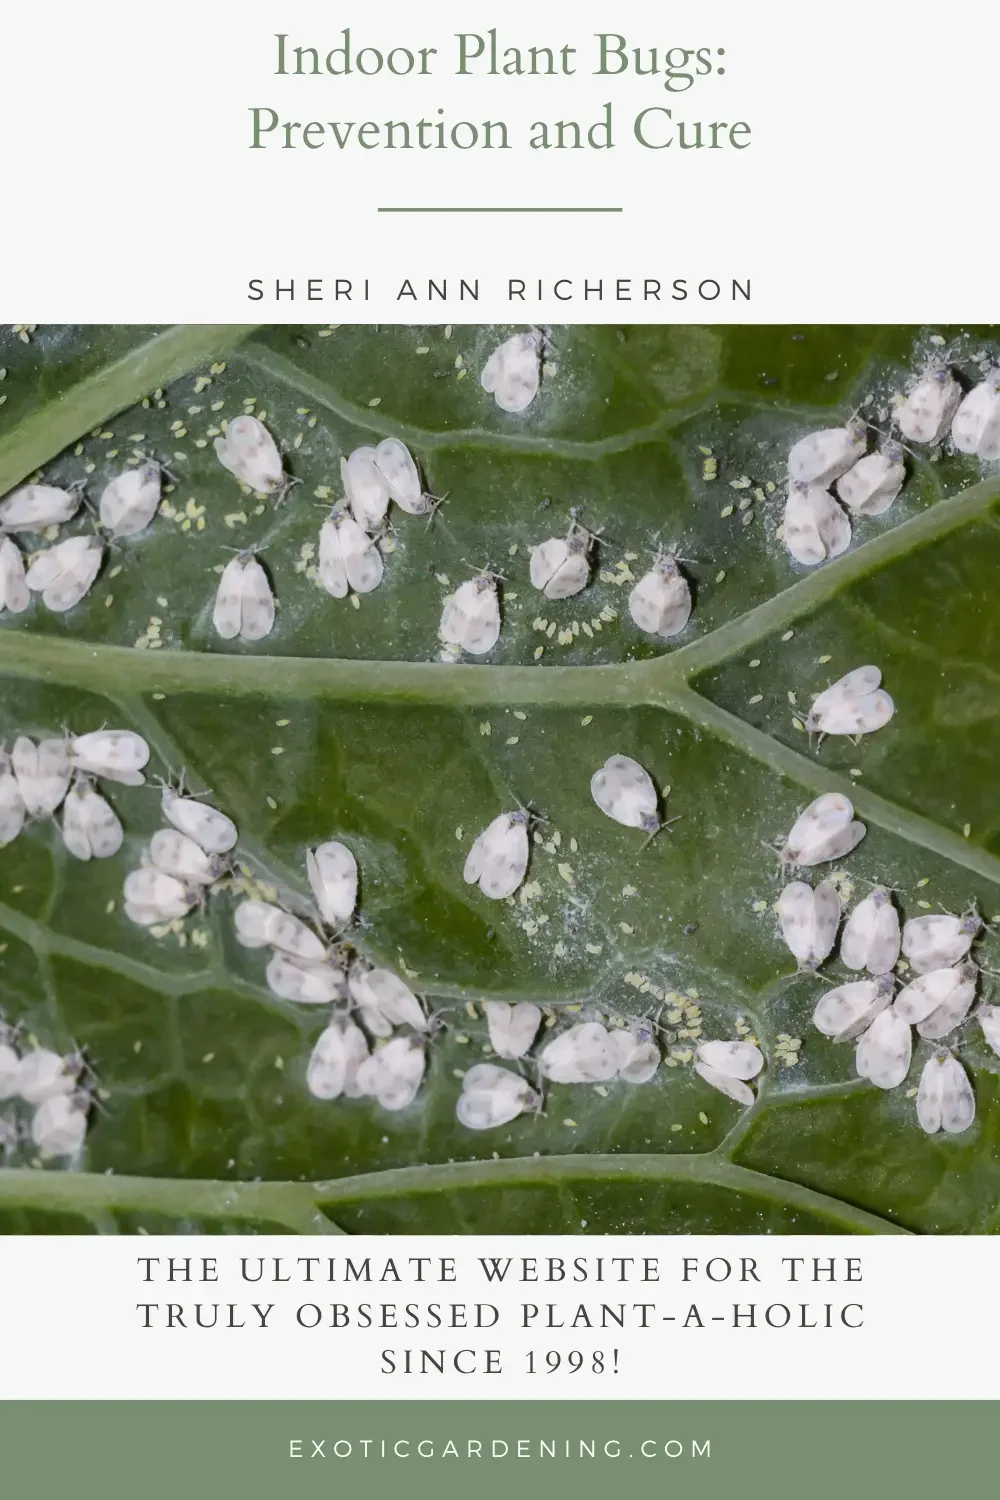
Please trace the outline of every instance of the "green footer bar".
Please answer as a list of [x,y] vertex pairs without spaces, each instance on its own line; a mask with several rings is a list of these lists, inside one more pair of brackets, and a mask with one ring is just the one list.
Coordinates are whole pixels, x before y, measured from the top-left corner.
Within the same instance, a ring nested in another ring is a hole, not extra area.
[[90,1492],[108,1500],[120,1497],[260,1500],[319,1495],[363,1495],[366,1500],[438,1500],[563,1494],[581,1500],[665,1495],[720,1500],[767,1494],[768,1500],[901,1494],[909,1500],[940,1500],[960,1481],[993,1487],[997,1406],[994,1402],[467,1402],[94,1402],[7,1402],[0,1409],[0,1451],[5,1493],[42,1497]]

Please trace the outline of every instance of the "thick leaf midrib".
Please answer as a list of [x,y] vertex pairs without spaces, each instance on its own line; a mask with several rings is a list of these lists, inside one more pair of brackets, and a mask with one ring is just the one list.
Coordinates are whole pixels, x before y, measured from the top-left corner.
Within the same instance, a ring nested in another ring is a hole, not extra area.
[[401,1168],[312,1183],[185,1180],[71,1173],[40,1173],[29,1168],[0,1170],[0,1209],[32,1209],[86,1215],[109,1212],[152,1213],[190,1219],[234,1218],[282,1224],[300,1233],[340,1233],[334,1219],[338,1208],[356,1207],[402,1196],[425,1196],[534,1186],[570,1190],[576,1185],[600,1183],[646,1186],[675,1182],[715,1187],[765,1200],[823,1218],[841,1233],[907,1234],[906,1228],[851,1204],[790,1181],[738,1166],[716,1152],[696,1155],[633,1154],[578,1156],[520,1157]]
[[70,391],[38,407],[0,439],[0,497],[76,441],[158,387],[166,385],[237,346],[259,325],[173,325],[85,377]]

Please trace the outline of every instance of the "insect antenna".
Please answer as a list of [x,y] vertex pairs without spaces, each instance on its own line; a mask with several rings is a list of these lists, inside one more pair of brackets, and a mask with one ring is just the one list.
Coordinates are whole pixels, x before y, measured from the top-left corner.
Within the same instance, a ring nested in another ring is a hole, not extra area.
[[682,820],[683,815],[676,815],[660,822],[657,827],[649,831],[645,839],[636,854],[640,855],[657,836],[661,832],[667,830],[675,823]]

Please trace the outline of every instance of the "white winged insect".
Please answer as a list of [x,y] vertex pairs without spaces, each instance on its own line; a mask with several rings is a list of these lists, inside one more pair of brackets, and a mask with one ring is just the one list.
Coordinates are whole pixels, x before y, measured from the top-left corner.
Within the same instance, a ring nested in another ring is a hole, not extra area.
[[76,1087],[76,1082],[84,1066],[82,1057],[77,1053],[62,1055],[46,1048],[36,1047],[21,1058],[17,1079],[17,1092],[20,1098],[29,1104],[38,1105],[52,1098],[71,1094]]
[[413,457],[406,445],[396,438],[386,438],[379,443],[375,451],[376,464],[388,488],[390,498],[402,509],[413,516],[423,516],[433,509],[435,501],[423,491],[419,470]]
[[271,991],[280,998],[302,1004],[327,1004],[343,996],[345,992],[345,973],[331,964],[298,959],[278,950],[273,953],[266,970],[266,980]]
[[659,814],[659,798],[651,777],[639,763],[630,757],[616,753],[591,777],[591,792],[594,802],[605,815],[622,825],[640,829],[652,836],[663,826]]
[[917,1032],[926,1039],[938,1040],[947,1036],[963,1022],[968,1014],[974,1001],[979,972],[977,966],[970,961],[957,965],[955,972],[956,981],[936,1008],[922,1020],[917,1023]]
[[111,857],[120,850],[124,837],[122,825],[113,808],[95,788],[89,778],[78,774],[63,803],[61,832],[66,849],[76,858],[84,861]]
[[26,812],[30,818],[41,818],[52,815],[64,801],[72,777],[72,769],[67,740],[53,738],[42,740],[36,745],[28,736],[21,736],[15,742],[9,759]]
[[351,920],[357,903],[358,887],[358,867],[354,855],[343,843],[334,840],[323,843],[314,850],[307,850],[306,861],[308,879],[322,918],[327,925],[336,929],[344,926]]
[[925,1133],[934,1134],[940,1130],[950,1134],[960,1134],[972,1126],[975,1116],[975,1099],[970,1081],[964,1067],[953,1054],[944,1049],[938,1049],[928,1060],[922,1072],[917,1094],[916,1107],[918,1121]]
[[471,655],[484,655],[493,649],[499,637],[501,624],[499,599],[495,575],[485,570],[476,577],[461,584],[454,594],[445,599],[439,629],[440,639],[446,644],[459,647]]
[[874,732],[886,725],[893,716],[894,704],[889,694],[880,688],[881,674],[879,667],[868,665],[853,670],[819,694],[814,700],[805,722],[806,731],[822,735],[856,736]]
[[0,1022],[0,1103],[19,1096],[19,1082],[21,1058],[14,1045],[15,1035],[13,1029]]
[[81,1089],[69,1094],[58,1095],[43,1102],[35,1112],[30,1126],[31,1138],[43,1158],[75,1157],[83,1148],[87,1129],[87,1118],[91,1103],[90,1095]]
[[530,557],[529,572],[532,585],[550,599],[555,600],[571,597],[585,589],[590,573],[589,551],[594,541],[594,536],[574,520],[565,538],[553,537],[533,548]]
[[890,974],[869,980],[851,981],[825,993],[817,1003],[812,1019],[816,1029],[836,1042],[846,1042],[859,1036],[893,1002],[894,982]]
[[188,795],[168,784],[163,784],[161,796],[162,813],[174,827],[192,839],[208,854],[225,854],[232,850],[238,839],[238,829],[229,817],[192,795]]
[[902,953],[918,974],[956,964],[966,957],[982,926],[982,921],[975,912],[969,912],[959,916],[948,914],[933,914],[911,919],[904,924],[902,936]]
[[17,778],[12,768],[11,759],[4,749],[0,749],[0,849],[11,842],[21,833],[26,815],[26,808]]
[[222,435],[214,440],[215,453],[225,468],[240,482],[259,494],[270,495],[287,488],[288,480],[283,468],[281,455],[273,438],[264,425],[252,415],[244,414],[229,421]]
[[21,551],[10,537],[0,535],[0,612],[6,609],[15,614],[26,611],[30,601],[30,591],[27,586],[24,561]]
[[816,484],[809,485],[793,482],[789,488],[783,517],[782,538],[788,551],[795,560],[805,566],[815,566],[844,552],[850,544],[852,532],[849,516],[828,489]]
[[256,642],[271,633],[275,619],[275,601],[267,573],[250,549],[240,552],[226,565],[220,578],[213,610],[213,625],[218,635],[226,641],[239,637],[246,642]]
[[764,1062],[763,1054],[754,1043],[743,1041],[706,1041],[697,1046],[694,1071],[708,1084],[744,1106],[751,1106],[755,1096],[747,1083],[760,1073]]
[[162,470],[160,464],[154,460],[146,460],[139,465],[126,470],[108,483],[102,493],[99,505],[100,523],[116,538],[132,536],[144,530],[154,518],[161,501]]
[[498,346],[489,357],[481,373],[480,383],[484,391],[493,395],[498,407],[507,412],[516,413],[526,409],[534,400],[540,387],[544,334],[537,328],[513,335]]
[[221,855],[208,855],[194,839],[174,828],[157,830],[152,837],[149,847],[149,856],[152,866],[190,885],[208,886],[220,879],[227,869],[227,863]]
[[856,1071],[860,1077],[867,1078],[877,1087],[890,1090],[902,1083],[909,1069],[912,1053],[912,1033],[909,1023],[890,1005],[875,1016],[870,1026],[858,1039],[856,1050]]
[[877,976],[890,973],[898,959],[900,951],[900,923],[890,890],[884,886],[877,886],[858,905],[848,918],[842,935],[839,955],[842,963],[849,969],[856,970],[867,969],[870,974]]
[[518,1002],[513,1004],[497,1001],[486,1001],[484,1008],[491,1045],[498,1056],[507,1060],[513,1060],[521,1057],[529,1050],[541,1024],[541,1009],[531,1002]]
[[322,962],[326,957],[326,946],[314,931],[292,914],[270,903],[249,899],[239,903],[234,912],[234,922],[237,940],[247,948],[273,947],[293,957],[312,962]]
[[63,613],[76,606],[88,593],[98,574],[104,557],[104,544],[96,535],[77,535],[35,554],[24,577],[30,591],[41,593],[44,605],[53,612]]
[[466,883],[477,885],[486,896],[499,900],[511,896],[521,885],[526,875],[530,849],[528,833],[530,815],[523,808],[513,812],[499,815],[476,838],[465,861],[463,876]]
[[962,388],[946,366],[929,371],[920,379],[895,412],[895,419],[904,437],[913,442],[931,444],[940,441],[948,431],[963,396]]
[[893,504],[905,481],[905,460],[902,445],[889,441],[881,451],[864,456],[850,469],[837,480],[837,495],[844,505],[855,515],[880,515]]
[[975,1019],[979,1022],[984,1038],[994,1053],[1000,1056],[1000,1006],[984,1003],[979,1006]]
[[407,1025],[418,1031],[427,1030],[429,1023],[419,1000],[406,983],[390,970],[383,968],[369,968],[362,960],[356,960],[348,974],[348,994],[358,1007],[365,1025],[375,1036],[388,1036],[395,1026]]
[[661,1062],[661,1053],[655,1038],[655,1027],[646,1017],[633,1020],[626,1028],[612,1028],[609,1032],[610,1041],[618,1060],[618,1077],[631,1084],[641,1084],[647,1082],[654,1076]]
[[845,473],[864,455],[867,441],[867,427],[863,420],[855,418],[842,427],[819,430],[797,441],[788,454],[788,474],[790,480],[809,485],[813,484],[825,486]]
[[129,919],[138,925],[147,927],[159,924],[168,924],[182,918],[201,901],[201,890],[155,868],[142,868],[128,873],[124,882],[125,912]]
[[965,396],[957,410],[952,423],[951,436],[956,448],[963,453],[973,454],[983,460],[991,461],[1000,459],[1000,368],[995,368]]
[[542,1074],[557,1083],[595,1083],[609,1080],[617,1074],[619,1067],[619,1054],[606,1028],[598,1022],[583,1022],[575,1024],[548,1043],[541,1052],[539,1061]]
[[340,472],[346,500],[354,520],[366,532],[375,532],[384,520],[390,499],[389,487],[376,460],[376,450],[370,446],[362,446],[352,451],[347,458],[340,459]]
[[537,1112],[541,1106],[540,1095],[519,1075],[488,1062],[472,1066],[464,1076],[461,1093],[456,1106],[456,1117],[461,1124],[473,1131],[498,1127],[509,1123],[523,1112]]
[[0,527],[10,531],[46,531],[50,526],[63,524],[75,516],[82,502],[82,485],[67,489],[45,484],[27,484],[14,491],[0,502]]
[[359,1065],[356,1076],[356,1084],[360,1094],[373,1096],[386,1111],[397,1112],[409,1106],[418,1093],[426,1065],[426,1048],[424,1039],[413,1034],[387,1041]]
[[829,881],[822,882],[815,890],[804,882],[796,881],[784,887],[777,903],[777,914],[784,941],[802,969],[815,970],[828,957],[834,946],[841,913],[840,900],[836,887]]
[[363,1032],[347,1015],[337,1014],[316,1041],[307,1065],[306,1080],[308,1090],[316,1099],[331,1100],[344,1095],[351,1098],[360,1097],[363,1091],[358,1083],[358,1070],[369,1057],[368,1044]]
[[358,594],[367,594],[377,588],[383,577],[384,563],[375,541],[342,506],[335,506],[319,532],[318,572],[323,588],[334,598],[345,598],[351,588]]
[[940,1008],[947,1007],[946,1014],[951,1012],[957,999],[961,1004],[967,997],[958,993],[969,986],[967,1002],[962,1005],[963,1017],[971,1005],[978,973],[976,966],[971,964],[961,964],[956,966],[942,967],[919,975],[902,989],[896,997],[896,1008],[908,1023],[915,1025],[925,1021]]
[[134,731],[101,729],[84,735],[70,737],[69,752],[73,766],[77,769],[101,778],[135,786],[144,784],[143,768],[147,765],[150,755],[149,746],[143,737]]
[[657,556],[650,570],[641,577],[630,592],[628,603],[630,615],[637,626],[646,633],[664,638],[670,638],[680,633],[688,623],[692,609],[692,598],[690,586],[672,553],[667,552]]
[[780,857],[783,868],[798,866],[808,867],[842,858],[852,851],[865,835],[866,826],[854,819],[853,805],[847,797],[838,793],[826,793],[815,799],[797,818],[781,850]]

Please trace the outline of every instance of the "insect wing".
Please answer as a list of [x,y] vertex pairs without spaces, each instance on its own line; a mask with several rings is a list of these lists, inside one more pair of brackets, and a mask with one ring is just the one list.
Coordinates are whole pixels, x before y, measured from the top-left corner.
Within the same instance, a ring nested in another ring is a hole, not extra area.
[[491,1045],[498,1056],[512,1060],[523,1056],[529,1049],[541,1023],[541,1012],[538,1006],[529,1002],[521,1002],[511,1005],[504,1002],[485,1002],[484,1006]]
[[554,537],[532,548],[529,567],[530,581],[536,589],[545,591],[559,568],[566,562],[570,554],[567,539]]
[[384,569],[383,559],[375,543],[351,517],[344,517],[340,524],[340,544],[344,568],[348,582],[358,595],[372,592],[382,580]]
[[100,523],[116,537],[132,536],[144,530],[153,519],[161,501],[161,470],[159,464],[151,461],[129,470],[110,481],[103,491],[99,505]]
[[247,557],[243,563],[240,590],[240,636],[244,641],[253,642],[264,638],[271,632],[275,619],[275,602],[269,580],[263,566],[253,557]]
[[930,444],[938,441],[947,431],[962,399],[962,388],[947,370],[939,370],[931,373],[919,381],[896,412],[896,420],[904,437],[911,441]]
[[532,402],[539,391],[541,368],[541,337],[533,330],[512,336],[497,348],[486,362],[480,377],[482,388],[493,395],[498,406],[504,411],[516,413],[526,409]]
[[475,845],[466,863],[466,871],[478,867],[479,873],[474,879],[484,894],[493,899],[505,899],[514,893],[524,880],[529,857],[529,844],[526,818],[517,815],[503,814],[492,822],[480,837],[482,841],[477,853]]
[[26,807],[16,776],[11,768],[10,758],[0,751],[0,849],[11,842],[21,833],[26,815]]
[[5,608],[12,613],[20,613],[27,609],[30,599],[30,592],[26,580],[24,561],[20,550],[12,538],[0,536],[0,612]]
[[385,517],[389,501],[389,488],[377,461],[375,448],[365,446],[355,449],[342,465],[342,477],[354,522],[366,531],[375,531]]
[[66,490],[50,485],[30,484],[17,489],[0,502],[0,525],[10,531],[43,531],[54,525],[60,525],[71,519],[78,511],[82,502],[82,491],[78,488]]
[[342,972],[331,965],[297,959],[277,949],[273,954],[266,969],[267,983],[272,992],[281,998],[301,1004],[327,1004],[339,997],[341,992]]
[[754,1094],[747,1084],[703,1062],[699,1061],[694,1064],[694,1071],[709,1085],[745,1107],[753,1106]]
[[409,514],[422,515],[426,511],[419,471],[410,451],[399,439],[388,438],[381,441],[375,451],[375,460],[393,501]]
[[631,758],[623,755],[613,755],[591,778],[591,792],[596,805],[609,817],[625,826],[644,827],[658,816],[658,798],[653,782],[644,768]]
[[358,867],[354,856],[346,846],[337,841],[330,841],[317,847],[315,851],[307,851],[306,859],[309,882],[321,914],[327,924],[336,928],[349,922],[356,906],[358,886]]
[[864,455],[866,443],[866,430],[863,423],[855,422],[843,427],[824,429],[808,435],[794,444],[788,455],[788,474],[791,479],[800,483],[825,485],[836,479],[854,465]]
[[812,1017],[814,1027],[824,1035],[836,1041],[846,1041],[854,1038],[869,1026],[876,1016],[890,1004],[892,997],[892,985],[882,986],[875,980],[849,982],[826,993],[820,998]]
[[374,968],[367,973],[366,979],[367,993],[372,998],[380,1013],[392,1026],[408,1025],[417,1030],[424,1030],[427,1026],[427,1019],[417,998],[404,981],[391,971],[383,968]]
[[868,1078],[877,1088],[890,1089],[902,1083],[909,1069],[912,1052],[912,1035],[910,1026],[891,1005],[877,1015],[870,1026],[859,1038],[856,1050],[856,1068],[859,1076]]

